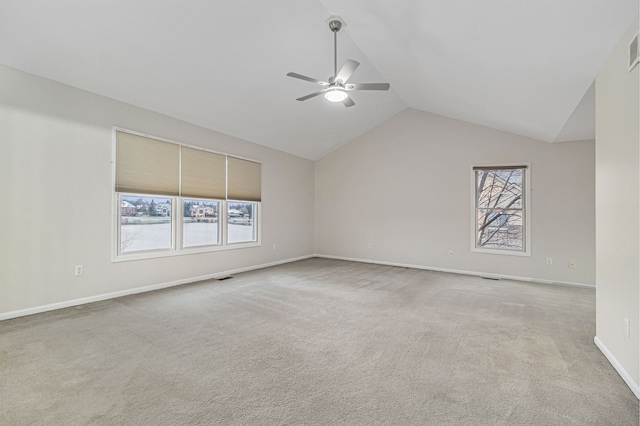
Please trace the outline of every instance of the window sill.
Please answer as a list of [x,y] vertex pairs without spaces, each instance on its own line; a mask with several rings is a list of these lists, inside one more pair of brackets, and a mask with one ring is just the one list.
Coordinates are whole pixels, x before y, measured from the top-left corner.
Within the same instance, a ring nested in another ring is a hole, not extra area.
[[525,251],[514,251],[494,249],[484,249],[480,248],[472,247],[471,251],[476,253],[491,254],[527,257],[531,257],[531,254],[529,250]]
[[258,242],[237,243],[233,243],[223,246],[197,247],[185,248],[178,250],[169,249],[165,250],[150,251],[121,254],[116,255],[112,260],[112,263],[162,258],[196,254],[216,252],[256,247],[260,247],[262,243]]

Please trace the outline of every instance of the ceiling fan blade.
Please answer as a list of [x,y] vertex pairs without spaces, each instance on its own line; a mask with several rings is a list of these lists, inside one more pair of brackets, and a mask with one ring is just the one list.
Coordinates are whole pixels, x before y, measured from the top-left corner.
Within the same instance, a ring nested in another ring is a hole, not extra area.
[[351,98],[347,96],[342,102],[345,106],[346,107],[350,107],[355,105],[355,103]]
[[304,101],[311,98],[315,97],[324,93],[326,91],[324,90],[317,92],[295,99],[298,101]]
[[345,90],[387,90],[391,87],[389,83],[356,83],[354,84],[349,84],[345,85]]
[[335,77],[334,81],[340,81],[344,84],[351,76],[356,69],[360,64],[356,61],[348,59]]
[[330,84],[327,82],[322,81],[293,72],[289,72],[288,74],[287,72],[287,76],[299,79],[318,84],[325,86],[327,86]]

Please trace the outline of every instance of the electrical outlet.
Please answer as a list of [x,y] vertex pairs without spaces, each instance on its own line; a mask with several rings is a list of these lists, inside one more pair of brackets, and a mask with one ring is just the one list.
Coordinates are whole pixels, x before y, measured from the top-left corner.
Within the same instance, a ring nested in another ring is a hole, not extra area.
[[276,243],[273,243],[273,250],[276,250]]
[[548,257],[545,261],[546,265],[552,265],[552,258]]
[[574,260],[570,260],[568,263],[569,268],[574,269],[576,268],[576,264]]
[[453,256],[454,254],[453,250],[449,250],[448,253],[449,256]]
[[369,249],[373,248],[373,244],[371,241],[369,244],[368,242],[368,247]]
[[83,274],[83,265],[76,265],[75,268],[75,276],[82,276]]

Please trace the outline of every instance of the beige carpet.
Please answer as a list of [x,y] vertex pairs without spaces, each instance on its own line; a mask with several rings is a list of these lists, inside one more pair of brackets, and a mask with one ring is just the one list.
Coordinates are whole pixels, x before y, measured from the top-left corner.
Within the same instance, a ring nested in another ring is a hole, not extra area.
[[638,425],[638,401],[594,344],[594,290],[517,282],[485,280],[475,277],[322,259],[313,259],[242,274],[225,281],[210,281],[0,322],[0,425],[17,425],[447,425]]

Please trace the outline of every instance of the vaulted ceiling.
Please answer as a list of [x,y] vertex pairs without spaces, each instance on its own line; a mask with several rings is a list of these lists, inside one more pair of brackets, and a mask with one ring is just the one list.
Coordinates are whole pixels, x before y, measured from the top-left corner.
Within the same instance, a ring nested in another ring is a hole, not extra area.
[[[263,1],[129,0],[87,1],[3,0],[0,4],[0,64],[12,67],[309,159],[317,159],[408,107],[462,120],[550,142],[594,138],[594,77],[638,13],[638,0],[539,0],[535,1],[487,0],[372,1],[368,0],[281,0]],[[300,103],[294,99],[317,90],[318,86],[285,76],[291,71],[325,80],[333,74],[333,36],[326,22],[331,15],[340,15],[347,25],[338,35],[338,68],[348,57],[361,63],[349,82],[390,82],[389,92],[353,92],[354,108],[330,103],[320,96]]]

